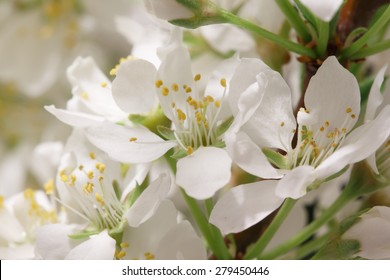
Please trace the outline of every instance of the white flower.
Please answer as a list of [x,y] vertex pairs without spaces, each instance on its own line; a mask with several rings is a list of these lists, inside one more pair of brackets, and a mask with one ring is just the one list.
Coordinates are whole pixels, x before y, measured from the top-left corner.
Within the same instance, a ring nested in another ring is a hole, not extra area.
[[316,16],[325,21],[329,22],[333,17],[339,9],[343,2],[343,0],[319,0],[321,1],[315,0],[300,0],[300,2],[312,11]]
[[[204,90],[198,83],[202,78],[201,74],[192,74],[189,52],[181,43],[181,36],[176,33],[170,45],[158,51],[162,61],[158,71],[151,62],[143,60],[129,60],[121,64],[117,72],[117,76],[113,82],[113,95],[116,102],[121,109],[132,114],[149,114],[159,110],[158,103],[165,115],[172,123],[172,131],[168,132],[170,140],[165,141],[155,134],[142,127],[130,127],[107,124],[91,127],[86,130],[88,139],[95,145],[109,154],[113,159],[123,162],[150,162],[160,157],[173,147],[177,147],[181,154],[177,164],[177,174],[176,183],[184,188],[189,195],[199,199],[208,198],[230,181],[230,174],[231,160],[224,149],[220,147],[223,141],[219,126],[230,116],[230,109],[226,106],[227,82],[231,75],[237,62],[236,58],[229,59],[216,71]],[[203,164],[207,161],[208,165]]]
[[97,66],[94,60],[90,57],[84,58],[78,57],[67,70],[68,79],[72,85],[72,91],[73,97],[68,102],[66,110],[56,108],[53,104],[44,108],[63,122],[69,125],[77,127],[84,127],[108,120],[114,122],[126,120],[127,115],[119,109],[112,98],[111,87],[111,82],[102,72]]
[[[360,112],[360,96],[357,81],[348,71],[341,67],[335,57],[329,57],[310,81],[305,97],[305,109],[301,109],[298,114],[298,130],[292,112],[290,91],[280,75],[259,62],[253,61],[244,61],[237,71],[248,67],[254,76],[243,77],[239,75],[232,78],[231,89],[237,92],[245,92],[239,97],[231,98],[232,104],[238,104],[235,109],[237,116],[226,138],[227,150],[234,161],[243,169],[257,176],[265,178],[279,178],[286,174],[280,181],[263,181],[235,188],[218,202],[211,216],[211,222],[217,225],[224,232],[240,231],[257,222],[279,207],[286,197],[297,199],[305,195],[309,186],[313,184],[319,184],[338,172],[350,164],[363,160],[376,151],[389,136],[390,128],[387,124],[390,117],[390,106],[385,107],[376,119],[353,130]],[[230,203],[241,207],[249,214],[238,221],[231,220],[226,213],[226,207]],[[262,149],[282,149],[285,154],[272,157],[282,169],[276,169],[267,161]],[[246,197],[251,200],[257,199],[258,203],[253,202],[253,207],[246,207],[247,203],[242,203]],[[291,141],[297,132],[297,144],[293,149]],[[253,90],[255,84],[261,91]],[[262,100],[256,102],[250,100]]]
[[359,256],[368,259],[390,259],[390,208],[383,206],[376,206],[361,216],[361,219],[343,234],[342,238],[346,240],[350,239],[359,241],[360,245],[360,251],[356,254]]
[[58,222],[56,209],[53,205],[42,191],[34,191],[31,189],[26,189],[25,191],[14,195],[8,198],[4,198],[4,196],[0,195],[0,222],[2,226],[0,228],[0,259],[30,259],[34,258],[35,230],[41,226],[50,223],[54,223]]

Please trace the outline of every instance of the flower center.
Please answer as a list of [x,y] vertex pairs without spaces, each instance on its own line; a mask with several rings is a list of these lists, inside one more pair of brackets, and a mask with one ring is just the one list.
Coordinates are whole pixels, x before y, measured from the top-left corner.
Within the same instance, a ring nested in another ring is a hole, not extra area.
[[80,210],[77,210],[63,203],[67,207],[94,226],[98,230],[117,228],[122,222],[125,208],[120,202],[115,191],[114,184],[109,175],[105,173],[105,165],[95,159],[95,154],[91,151],[90,156],[91,161],[88,162],[88,166],[80,165],[70,173],[67,174],[65,170],[60,171],[60,179],[68,188],[73,198],[77,203]]
[[[165,84],[163,80],[158,80],[154,83],[158,91],[161,96],[160,101],[164,106],[170,110],[170,115],[174,128],[174,134],[180,146],[190,154],[200,146],[213,146],[220,140],[217,131],[218,117],[221,110],[221,100],[215,98],[210,95],[206,95],[199,93],[196,87],[194,88],[185,84],[174,83],[170,85]],[[221,78],[220,83],[224,89],[223,98],[226,92],[226,80]],[[201,78],[200,74],[194,76],[194,82],[198,82]]]
[[[316,167],[324,160],[327,158],[341,146],[347,134],[352,128],[356,116],[348,106],[345,111],[345,119],[340,127],[335,126],[327,120],[318,127],[316,123],[315,126],[309,123],[299,124],[297,134],[297,145],[289,155],[289,161],[292,168],[303,165],[310,165]],[[311,111],[301,108],[298,114],[309,116],[310,112]]]

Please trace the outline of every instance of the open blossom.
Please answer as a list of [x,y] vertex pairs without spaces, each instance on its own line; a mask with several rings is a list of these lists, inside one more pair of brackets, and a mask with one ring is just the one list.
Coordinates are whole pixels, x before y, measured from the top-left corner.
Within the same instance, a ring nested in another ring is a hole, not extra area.
[[390,228],[390,208],[383,206],[376,206],[361,216],[359,221],[355,224],[343,234],[342,238],[346,240],[350,239],[359,241],[360,245],[360,251],[355,255],[368,259],[390,259],[390,238],[389,234]]
[[[169,238],[166,234],[174,234],[178,231],[186,234],[179,238],[181,243],[187,238],[196,244],[201,245],[201,242],[187,222],[177,223],[177,212],[171,203],[163,202],[171,187],[170,174],[162,173],[145,188],[136,185],[142,185],[146,175],[142,167],[137,169],[139,174],[132,173],[132,167],[128,166],[126,174],[123,178],[123,170],[118,163],[110,162],[102,153],[86,143],[82,133],[75,131],[68,143],[66,148],[69,152],[64,154],[57,177],[56,184],[59,196],[58,200],[68,211],[68,219],[71,224],[62,224],[48,225],[39,229],[37,233],[37,246],[36,253],[38,258],[50,259],[55,258],[82,259],[122,259],[127,255],[132,258],[150,258],[154,255],[167,257],[163,254],[171,254],[170,257],[178,257],[162,245],[156,244],[156,238],[160,235],[161,240]],[[197,253],[204,252],[203,245],[199,246],[200,250],[195,249],[193,257],[187,249],[176,244],[175,250],[183,251],[181,257],[201,258]],[[165,230],[160,229],[149,233],[150,238],[145,238],[145,231],[149,231],[151,227],[156,227],[165,219]],[[116,244],[119,240],[122,249],[116,252]],[[145,241],[142,247],[139,241],[141,235]],[[116,237],[123,234],[123,238]],[[141,187],[145,189],[141,193]],[[151,249],[155,250],[151,254]],[[153,219],[155,215],[159,216]],[[166,249],[157,249],[162,247]]]
[[[219,226],[223,232],[241,231],[262,219],[278,208],[286,197],[297,199],[305,195],[311,185],[319,184],[349,165],[367,158],[381,146],[389,136],[390,130],[388,123],[390,116],[390,107],[386,106],[376,118],[370,122],[353,129],[359,116],[360,108],[360,94],[356,79],[338,63],[335,57],[329,57],[310,81],[305,97],[305,107],[298,112],[297,124],[292,113],[290,91],[281,77],[260,62],[248,62],[240,67],[251,68],[257,77],[247,78],[247,92],[232,102],[240,104],[234,109],[237,115],[226,139],[227,149],[235,162],[246,171],[263,178],[283,178],[279,180],[263,181],[236,187],[218,202],[211,216],[211,222]],[[271,150],[273,162],[281,168],[276,170],[264,155]],[[250,89],[256,84],[261,86],[262,91]],[[292,142],[295,133],[297,137],[297,142],[294,148]],[[275,154],[272,149],[282,150],[283,154]],[[235,77],[232,77],[231,88],[235,88]],[[261,101],[251,102],[256,95]],[[244,218],[236,218],[241,213]],[[226,207],[233,204],[237,207]]]
[[152,63],[141,59],[130,60],[123,62],[119,67],[112,87],[114,100],[122,110],[132,114],[152,114],[161,110],[165,116],[172,124],[171,128],[166,128],[163,136],[170,139],[165,141],[155,134],[143,127],[133,127],[123,126],[107,123],[87,128],[86,132],[89,140],[95,145],[109,154],[112,158],[122,162],[149,162],[159,158],[172,148],[176,146],[180,158],[177,163],[176,183],[184,188],[190,196],[200,199],[209,198],[218,190],[228,183],[230,178],[231,159],[223,147],[223,130],[222,126],[230,117],[230,110],[226,101],[227,90],[227,80],[231,75],[237,62],[236,58],[229,59],[217,70],[205,89],[199,85],[202,75],[192,73],[188,50],[176,38],[175,32],[173,42],[166,47],[158,50],[162,61],[158,71]]

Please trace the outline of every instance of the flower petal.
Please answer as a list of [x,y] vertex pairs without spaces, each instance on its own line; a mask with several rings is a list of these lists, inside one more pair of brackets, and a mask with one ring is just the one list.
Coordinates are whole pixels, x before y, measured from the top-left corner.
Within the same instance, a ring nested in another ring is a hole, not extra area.
[[290,172],[285,175],[279,182],[276,189],[276,194],[281,197],[285,198],[289,197],[295,199],[297,199],[305,195],[307,191],[307,187],[316,179],[313,174],[314,167],[310,166],[304,166],[299,166],[295,168]]
[[73,233],[75,230],[75,225],[55,224],[51,224],[40,227],[36,230],[36,247],[35,252],[38,258],[48,260],[65,259],[66,256],[70,251],[75,243],[75,241],[69,239],[68,235]]
[[104,118],[99,116],[94,115],[81,112],[74,112],[62,109],[57,109],[54,105],[50,105],[48,106],[44,106],[45,109],[52,114],[58,119],[68,125],[76,127],[85,127],[89,126],[94,125],[97,123],[105,121],[104,120]]
[[349,71],[342,67],[335,57],[333,56],[327,58],[314,76],[310,80],[305,96],[305,106],[311,115],[319,121],[311,126],[313,131],[318,131],[327,121],[330,124],[328,130],[332,131],[337,128],[340,132],[344,127],[348,131],[353,128],[358,118],[360,111],[360,90],[356,79]]
[[122,63],[118,70],[112,86],[113,96],[118,106],[124,111],[131,114],[146,114],[156,108],[157,104],[157,100],[155,84],[157,70],[152,63],[141,59],[131,60]]
[[[86,128],[86,135],[89,141],[96,146],[107,153],[112,159],[123,162],[140,163],[146,163],[154,160],[162,156],[170,149],[176,145],[176,142],[172,141],[165,141],[145,128],[141,127],[132,128],[109,123],[104,123],[102,124]],[[133,141],[128,139],[135,139]]]
[[174,0],[145,0],[144,2],[146,7],[149,12],[153,14],[162,19],[168,20],[187,18],[193,17],[193,13],[188,9]]
[[24,260],[33,259],[35,255],[34,254],[34,245],[32,244],[24,244],[14,247],[0,247],[0,259],[5,260]]
[[128,243],[129,247],[125,249],[126,253],[126,258],[131,259],[141,259],[145,258],[144,253],[150,253],[156,255],[157,249],[161,240],[171,228],[175,227],[177,223],[177,217],[178,213],[172,202],[168,200],[164,200],[152,217],[138,227],[136,228],[126,228],[123,237],[123,241]]
[[70,260],[111,260],[114,258],[116,247],[116,241],[112,238],[108,234],[106,229],[97,235],[90,236],[89,240],[83,242],[79,245],[72,249],[66,257],[65,259]]
[[213,147],[199,147],[194,153],[179,160],[177,166],[176,183],[184,189],[188,195],[200,200],[212,197],[217,191],[223,187],[230,181],[231,173],[231,165],[232,161],[225,150]]
[[207,260],[207,253],[204,245],[202,240],[198,237],[191,225],[188,221],[183,221],[174,227],[169,231],[165,235],[160,241],[156,253],[156,258],[163,260]]
[[223,234],[234,233],[240,232],[246,229],[262,220],[278,208],[283,203],[284,199],[276,195],[275,192],[278,181],[271,180],[267,180],[249,184],[241,185],[233,188],[220,199],[218,201],[214,207],[210,217],[210,222],[218,227]]
[[281,177],[273,166],[269,162],[266,157],[258,146],[243,132],[239,132],[236,134],[228,134],[225,140],[227,150],[234,162],[236,164],[241,168],[249,173],[257,176],[263,178],[277,178]]
[[384,80],[384,76],[386,72],[388,66],[384,66],[378,73],[374,81],[369,94],[366,107],[366,111],[364,120],[366,121],[375,119],[376,112],[379,107],[383,102],[384,99],[380,89]]
[[162,174],[146,188],[128,211],[126,215],[128,223],[131,227],[137,227],[141,224],[148,220],[150,217],[154,215],[161,202],[168,194],[170,190],[171,182],[169,174]]

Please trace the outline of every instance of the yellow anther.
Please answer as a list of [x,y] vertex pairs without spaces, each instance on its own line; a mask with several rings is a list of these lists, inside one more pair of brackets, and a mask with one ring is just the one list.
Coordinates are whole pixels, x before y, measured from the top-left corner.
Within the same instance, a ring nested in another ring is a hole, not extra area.
[[356,115],[355,114],[351,114],[351,118],[354,119],[356,118]]
[[196,74],[194,78],[194,81],[199,81],[201,79],[201,75],[200,74]]
[[217,108],[219,108],[221,105],[221,101],[220,100],[216,100],[214,103]]
[[100,175],[98,178],[99,182],[100,181],[104,180],[104,177]]
[[0,208],[1,210],[4,206],[4,198],[1,194],[0,196]]
[[134,142],[138,139],[135,137],[130,137],[129,140],[129,142]]
[[179,88],[178,84],[174,83],[174,85],[173,83],[171,87],[174,92],[176,92],[180,89]]
[[126,256],[126,252],[122,250],[118,252],[117,251],[116,257],[117,259],[121,259],[125,257]]
[[326,129],[322,126],[321,128],[320,128],[321,133],[322,132]]
[[177,111],[178,117],[179,120],[182,121],[186,120],[186,114],[180,109],[175,110]]
[[188,146],[187,149],[187,154],[190,155],[193,153],[193,148],[190,146]]
[[60,175],[60,179],[61,181],[66,183],[69,179],[67,175],[63,173],[61,174]]
[[108,82],[102,82],[101,85],[101,87],[106,88],[108,84],[106,83]]
[[164,96],[168,96],[169,93],[169,89],[167,87],[163,87],[161,91],[161,94]]
[[188,87],[186,84],[183,84],[182,86],[184,90]]
[[282,127],[286,124],[282,121],[281,123],[280,123],[281,128]]
[[186,87],[185,92],[188,93],[192,92],[192,88],[190,87]]
[[352,108],[350,107],[349,106],[346,110],[346,113],[351,113],[352,112]]
[[111,76],[115,76],[117,73],[117,68],[115,67],[116,68],[112,68],[109,73]]
[[54,192],[54,181],[53,179],[49,179],[44,185],[44,187],[43,185],[46,194],[49,195],[53,194]]
[[82,165],[81,164],[78,168],[80,171],[83,170],[84,166]]
[[347,132],[347,129],[346,128],[342,128],[342,132],[345,133]]
[[29,188],[25,190],[24,193],[24,198],[26,199],[30,199],[28,200],[34,199],[35,194],[33,190]]
[[96,201],[101,205],[99,206],[103,206],[104,205],[104,201],[100,194],[98,193],[96,193],[95,195]]
[[130,245],[126,242],[122,242],[120,245],[121,248],[128,248],[129,246]]
[[90,158],[94,160],[95,159],[96,159],[95,153],[94,152],[90,152],[89,155]]
[[325,124],[326,127],[329,127],[330,124],[329,121],[326,121]]
[[334,142],[332,144],[333,149],[334,148],[338,145]]
[[163,81],[161,80],[156,80],[155,83],[156,88],[160,88],[163,84]]
[[171,105],[172,108],[175,108],[176,106],[175,102],[172,102]]
[[89,171],[87,174],[87,177],[92,180],[94,177],[94,172],[93,171]]
[[105,164],[98,162],[95,166],[97,170],[99,170],[100,173],[103,173],[105,169]]
[[85,100],[88,100],[89,98],[89,94],[86,92],[82,92],[81,94],[81,98]]
[[186,99],[187,104],[188,103],[192,101],[192,97],[190,96],[189,95]]
[[93,192],[94,187],[93,183],[89,182],[85,184],[84,184],[82,188],[84,192],[89,194]]
[[70,178],[69,186],[74,186],[76,179],[76,177],[73,173],[72,175],[71,173]]
[[195,110],[198,109],[199,106],[198,105],[199,103],[195,100],[193,100],[192,97],[190,101],[188,101],[188,104],[194,108]]
[[220,81],[221,86],[225,88],[226,88],[226,79],[222,78]]
[[148,260],[154,260],[155,259],[155,255],[149,252],[145,252],[147,253],[144,253],[145,259]]
[[196,116],[196,120],[198,124],[202,121],[203,117],[202,113],[199,111],[197,111],[195,115]]

